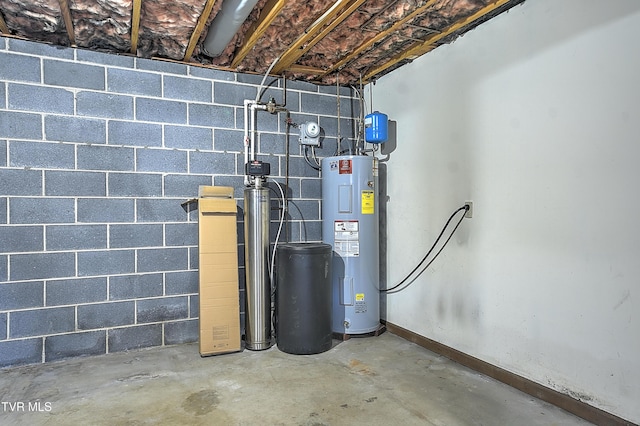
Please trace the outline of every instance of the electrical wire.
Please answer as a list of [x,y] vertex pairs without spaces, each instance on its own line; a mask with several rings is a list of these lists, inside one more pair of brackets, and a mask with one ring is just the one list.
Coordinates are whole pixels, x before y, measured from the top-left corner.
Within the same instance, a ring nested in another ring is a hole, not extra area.
[[[340,144],[341,136],[341,107],[340,96],[339,75],[339,71],[337,71],[336,74],[336,92],[337,114],[337,133],[338,145]],[[339,146],[338,149],[339,151]]]
[[308,147],[309,146],[305,146],[304,154],[304,158],[308,165],[315,169],[316,170],[320,171],[320,167],[316,160],[316,164],[313,164],[309,158]]
[[257,94],[255,100],[256,103],[258,103],[262,95],[264,84],[269,74],[280,58],[280,56],[279,56],[274,59],[274,60],[269,67],[265,73],[263,78],[258,89]]
[[275,288],[274,279],[275,261],[276,253],[283,224],[286,212],[285,199],[284,192],[281,186],[277,181],[273,180],[273,181],[277,186],[280,192],[282,199],[282,209],[281,216],[279,221],[279,225],[274,244],[274,248],[272,253],[270,273],[270,281],[273,289]]
[[[285,186],[288,190],[289,186],[289,173],[290,151],[290,142],[289,138],[290,134],[290,127],[293,125],[298,126],[293,123],[292,122],[289,109],[288,111],[287,109],[286,114],[285,124],[286,122],[285,141]],[[288,209],[288,199],[286,196],[283,201],[285,209]],[[285,227],[286,241],[289,241],[288,228],[289,227]]]
[[[418,274],[407,283],[405,283],[420,267],[423,264],[434,249],[450,223],[457,213],[463,210],[466,212],[470,207],[466,205],[459,208],[451,215],[434,243],[427,253],[414,269],[399,283],[392,287],[387,289],[382,289],[381,292],[391,294],[399,292],[405,289],[410,285],[431,265],[446,246],[465,217],[464,213],[459,220],[451,233],[440,249],[428,263],[420,270]],[[399,289],[404,283],[404,287]]]
[[[270,276],[271,296],[271,324],[272,336],[275,337],[276,327],[276,305],[275,301],[277,285],[276,285],[274,276],[275,272],[275,259],[281,233],[286,212],[286,200],[283,189],[277,181],[273,180],[279,189],[282,200],[282,212],[280,218],[279,225],[274,244],[271,261],[271,266],[269,272]],[[275,192],[271,187],[271,189]]]
[[315,148],[313,145],[311,148],[311,152],[314,163],[318,165],[318,169],[321,169],[320,162],[317,157],[316,153]]
[[[445,247],[456,231],[465,217],[467,212],[470,208],[468,204],[465,205],[455,210],[451,215],[433,244],[426,254],[414,269],[403,279],[397,284],[390,288],[379,290],[384,293],[391,294],[399,292],[406,289],[409,286],[432,264]],[[411,281],[407,282],[412,276],[424,263],[435,248],[454,217],[461,211],[465,213],[459,219],[453,230],[444,243],[431,260],[420,270],[418,274],[413,277]]]
[[[357,126],[356,133],[356,140],[351,144],[354,146],[350,146],[350,153],[351,155],[351,150],[355,151],[357,146],[360,144],[360,140],[363,136],[363,130],[364,120],[366,105],[364,98],[363,91],[358,89],[355,85],[351,85],[351,87],[357,94],[360,105],[360,113],[359,120],[354,122],[354,125]],[[360,84],[362,85],[362,81]]]

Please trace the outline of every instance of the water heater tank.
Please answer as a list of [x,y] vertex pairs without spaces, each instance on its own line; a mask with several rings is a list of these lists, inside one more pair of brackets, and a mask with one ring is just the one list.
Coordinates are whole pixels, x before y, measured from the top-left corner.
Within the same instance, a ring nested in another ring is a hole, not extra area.
[[379,231],[377,194],[378,186],[377,158],[366,156],[336,156],[322,159],[322,220],[323,242],[333,246],[332,268],[332,332],[344,334],[364,334],[378,330],[380,317],[379,298]]

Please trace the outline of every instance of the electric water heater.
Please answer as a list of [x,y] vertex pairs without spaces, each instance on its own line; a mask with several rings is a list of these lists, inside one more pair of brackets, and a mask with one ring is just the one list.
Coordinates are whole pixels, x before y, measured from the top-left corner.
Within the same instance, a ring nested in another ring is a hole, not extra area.
[[378,192],[378,163],[375,157],[350,155],[324,158],[322,162],[322,224],[323,242],[333,246],[332,266],[332,332],[344,334],[364,334],[378,330],[380,317],[379,298],[379,217],[377,197]]

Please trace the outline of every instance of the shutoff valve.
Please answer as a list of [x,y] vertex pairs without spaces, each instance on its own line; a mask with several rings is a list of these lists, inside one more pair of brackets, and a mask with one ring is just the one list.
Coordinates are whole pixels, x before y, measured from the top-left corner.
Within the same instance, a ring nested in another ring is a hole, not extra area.
[[299,140],[300,144],[310,146],[320,146],[320,138],[321,128],[317,123],[313,122],[304,122],[299,127],[300,131],[300,135]]

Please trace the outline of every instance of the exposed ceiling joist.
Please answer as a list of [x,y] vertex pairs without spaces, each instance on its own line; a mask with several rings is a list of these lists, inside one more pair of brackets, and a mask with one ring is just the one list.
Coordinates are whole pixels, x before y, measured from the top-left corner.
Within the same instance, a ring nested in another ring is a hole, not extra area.
[[[323,16],[312,25],[312,29],[294,42],[283,55],[275,67],[274,73],[278,74],[288,68],[299,59],[343,21],[360,7],[365,0],[354,0],[346,1],[338,0]],[[327,27],[322,28],[328,21],[332,21]],[[323,29],[318,33],[314,32],[321,28]]]
[[141,6],[142,0],[133,0],[132,20],[131,25],[131,53],[136,55],[138,46],[139,34],[140,22],[141,10]]
[[198,42],[200,38],[200,36],[206,25],[216,0],[207,0],[204,9],[197,22],[193,32],[192,33],[184,56],[182,61],[188,62],[191,58]]
[[324,70],[319,68],[309,66],[294,64],[288,68],[287,71],[293,73],[305,74],[312,75],[317,75],[321,74]]
[[287,0],[269,0],[263,8],[257,21],[253,23],[247,32],[249,36],[244,40],[243,44],[239,47],[231,64],[231,68],[237,67],[256,44],[260,38],[278,15],[287,2]]
[[[72,45],[120,54],[129,53],[142,58],[156,58],[193,65],[199,64],[221,70],[244,72],[263,75],[273,63],[273,75],[286,74],[288,78],[325,85],[342,84],[347,85],[379,78],[423,54],[459,36],[525,0],[310,0],[305,2],[288,0],[263,0],[251,1],[252,8],[246,20],[235,31],[222,54],[214,58],[208,56],[201,48],[208,25],[225,0],[0,0],[0,34],[62,46]],[[244,0],[234,0],[233,4],[243,4]]]
[[76,45],[74,28],[69,5],[67,0],[58,0],[60,5],[61,11],[70,43],[71,47]]
[[354,50],[323,73],[322,77],[323,77],[337,70],[358,57],[365,51],[375,44],[392,34],[408,22],[423,13],[434,4],[438,0],[429,0],[429,1],[419,8],[418,8],[404,18],[396,22],[386,30],[380,32],[367,40]]
[[441,32],[430,36],[421,43],[416,43],[408,49],[393,56],[390,60],[375,68],[368,71],[362,80],[369,82],[372,78],[402,61],[407,60],[412,60],[432,50],[437,47],[436,43],[446,37],[490,13],[511,1],[512,0],[496,0],[488,5],[469,16],[452,24]]
[[8,34],[10,33],[8,28],[1,14],[0,15],[0,32],[2,32],[4,34]]
[[281,56],[273,70],[273,74],[279,74],[284,70],[291,66],[300,56],[297,56],[299,50],[303,48],[306,44],[316,37],[319,31],[341,11],[344,6],[353,0],[338,0],[330,7],[317,19],[313,22],[311,26],[304,31],[285,51]]

